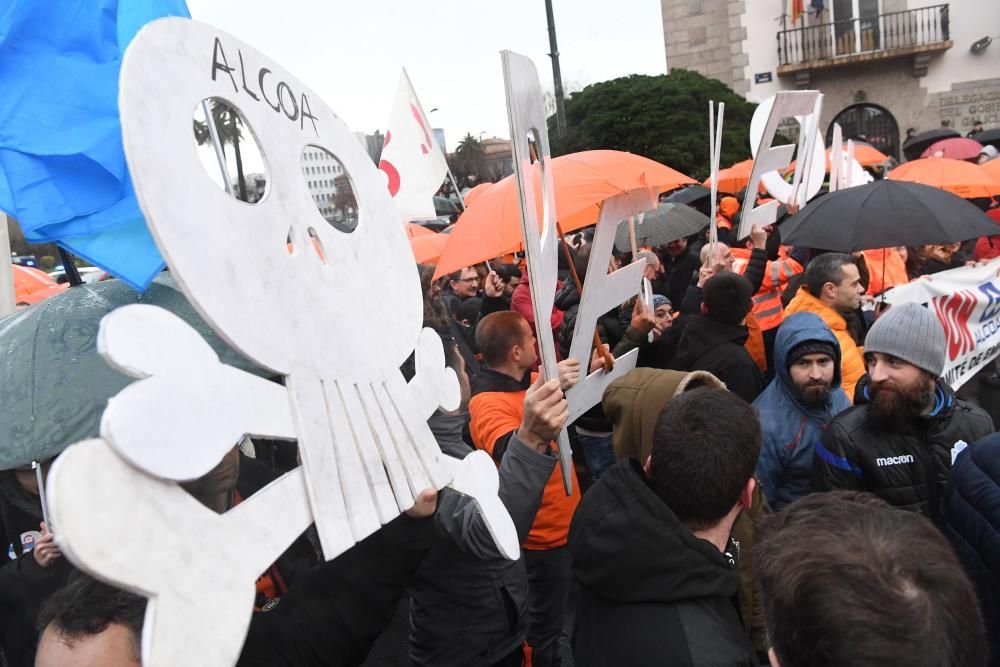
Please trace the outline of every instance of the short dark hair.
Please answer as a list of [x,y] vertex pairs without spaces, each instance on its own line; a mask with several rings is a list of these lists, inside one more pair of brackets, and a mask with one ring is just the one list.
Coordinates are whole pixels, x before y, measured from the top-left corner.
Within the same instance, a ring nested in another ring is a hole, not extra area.
[[130,631],[130,648],[132,655],[137,661],[141,659],[141,636],[146,604],[145,598],[100,582],[87,575],[80,573],[72,579],[69,584],[51,596],[44,606],[39,616],[39,629],[43,632],[50,625],[63,637],[69,641],[99,634],[113,624],[121,624]]
[[522,272],[518,266],[513,264],[503,264],[497,267],[497,272],[499,276],[505,284],[508,284],[513,277],[522,278]]
[[476,344],[482,355],[484,362],[489,366],[497,366],[504,363],[510,351],[514,346],[522,343],[524,332],[523,326],[528,322],[522,315],[513,311],[500,311],[489,314],[480,321],[477,327],[475,337]]
[[761,447],[761,431],[756,411],[747,403],[731,392],[716,388],[699,388],[684,393],[670,400],[658,417],[653,436],[651,484],[654,490],[683,524],[693,531],[713,527],[730,512],[755,470]]
[[845,276],[843,268],[846,265],[855,265],[854,258],[850,255],[843,253],[824,253],[813,258],[806,267],[804,277],[804,282],[810,294],[818,298],[822,292],[823,286],[827,283],[838,285],[844,280]]
[[454,319],[460,322],[464,320],[468,320],[474,325],[479,315],[481,309],[482,299],[478,297],[470,297],[461,302],[455,310]]
[[448,275],[449,281],[459,281],[463,272],[468,269],[476,269],[472,266],[466,266],[468,267],[463,267],[455,271]]
[[919,514],[897,509],[866,493],[846,491],[808,495],[761,522],[754,547],[754,564],[761,591],[769,638],[782,667],[898,664],[918,667],[985,666],[987,651],[983,624],[975,593],[947,542],[929,520]]
[[708,317],[727,324],[740,324],[753,307],[753,288],[748,279],[741,275],[730,271],[725,271],[717,274],[708,279],[704,285],[702,299],[707,311]]

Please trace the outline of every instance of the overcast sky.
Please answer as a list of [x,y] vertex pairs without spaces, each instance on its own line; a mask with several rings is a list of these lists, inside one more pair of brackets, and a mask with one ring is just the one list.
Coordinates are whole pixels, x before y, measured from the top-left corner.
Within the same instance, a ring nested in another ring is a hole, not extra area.
[[[192,17],[222,29],[247,42],[285,67],[318,93],[354,131],[385,131],[401,67],[405,66],[433,126],[445,128],[448,150],[453,150],[464,134],[509,137],[499,51],[507,48],[531,57],[538,68],[543,88],[551,90],[552,83],[544,0],[406,0],[189,0]],[[659,0],[553,0],[564,87],[570,90],[631,73],[662,74],[666,70]]]

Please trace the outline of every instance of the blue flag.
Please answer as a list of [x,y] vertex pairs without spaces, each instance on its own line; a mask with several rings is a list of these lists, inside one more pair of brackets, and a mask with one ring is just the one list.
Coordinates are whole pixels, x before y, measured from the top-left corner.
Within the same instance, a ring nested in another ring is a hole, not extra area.
[[0,208],[18,220],[29,243],[55,242],[142,291],[164,265],[137,203],[124,156],[117,103],[119,69],[126,46],[146,22],[164,16],[190,16],[184,0],[13,0],[0,10],[0,150]]

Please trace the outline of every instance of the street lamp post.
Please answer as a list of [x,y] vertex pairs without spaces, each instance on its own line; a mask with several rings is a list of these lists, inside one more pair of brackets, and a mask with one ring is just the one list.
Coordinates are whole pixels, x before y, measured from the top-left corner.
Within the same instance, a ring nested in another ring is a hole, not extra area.
[[557,133],[560,137],[564,134],[566,123],[563,92],[559,59],[552,5],[552,0],[545,0],[550,46],[550,56],[552,63],[556,109],[556,119]]

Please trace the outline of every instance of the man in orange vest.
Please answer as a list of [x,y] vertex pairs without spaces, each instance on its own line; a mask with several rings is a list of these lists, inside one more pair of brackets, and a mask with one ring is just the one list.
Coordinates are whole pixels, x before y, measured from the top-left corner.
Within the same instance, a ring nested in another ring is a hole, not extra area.
[[[786,248],[781,246],[775,259],[766,259],[766,245],[770,230],[754,226],[745,248],[733,248],[732,253],[735,259],[735,270],[745,274],[758,288],[753,298],[753,314],[762,332],[768,369],[772,369],[773,351],[774,343],[778,328],[784,320],[784,309],[780,296],[787,286],[790,279],[804,270],[800,263],[788,255]],[[765,262],[762,279],[756,284],[757,271],[747,272],[754,260]]]
[[[535,380],[532,373],[537,364],[536,341],[530,325],[524,317],[512,311],[490,313],[479,322],[475,338],[485,363],[472,382],[472,397],[469,405],[471,437],[475,446],[489,452],[499,466],[512,438],[523,420],[525,395]],[[581,497],[575,471],[571,471],[573,488],[572,495],[566,496],[560,470],[556,467],[545,485],[540,506],[527,537],[522,545],[528,580],[528,622],[527,641],[532,651],[533,664],[540,667],[558,662],[558,647],[571,581],[570,561],[567,543],[570,522]],[[573,386],[580,377],[580,365],[575,359],[559,362],[560,379],[563,391]],[[556,443],[526,442],[527,445],[554,451],[558,448]]]

